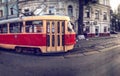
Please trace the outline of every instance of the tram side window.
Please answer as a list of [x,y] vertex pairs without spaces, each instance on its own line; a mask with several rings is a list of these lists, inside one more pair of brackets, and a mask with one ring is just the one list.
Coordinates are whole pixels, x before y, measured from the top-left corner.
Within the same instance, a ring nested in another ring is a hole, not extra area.
[[46,28],[48,34],[49,32],[50,34],[50,22],[47,22],[47,28],[46,26],[47,30]]
[[35,28],[36,26],[35,31],[35,32],[40,33],[38,32],[43,32],[43,22],[41,21],[37,21],[33,23],[34,25]]
[[38,33],[43,32],[43,21],[39,21],[41,20],[37,21],[26,21],[26,32],[29,33]]
[[55,33],[55,22],[52,22],[52,33]]
[[60,33],[60,22],[58,22],[57,25],[58,25],[57,28],[57,33]]
[[33,32],[34,30],[34,29],[32,25],[32,21],[27,21],[26,24],[26,32],[29,33]]
[[18,22],[14,23],[10,23],[10,33],[21,33],[22,31],[22,27],[23,23],[21,22]]
[[62,22],[62,33],[65,33],[65,22]]
[[7,25],[8,24],[1,24],[0,27],[0,33],[7,33],[8,32]]

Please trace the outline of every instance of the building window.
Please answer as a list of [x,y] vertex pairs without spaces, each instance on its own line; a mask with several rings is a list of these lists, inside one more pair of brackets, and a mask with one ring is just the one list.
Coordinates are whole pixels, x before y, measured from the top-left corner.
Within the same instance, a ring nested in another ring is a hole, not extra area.
[[93,4],[94,3],[97,3],[99,1],[97,0],[91,0]]
[[69,5],[68,8],[68,16],[72,17],[73,15],[73,9],[72,5]]
[[104,27],[104,32],[107,32],[107,27]]
[[103,4],[106,5],[107,5],[107,0],[103,0]]
[[[24,16],[32,16],[33,14],[28,8],[26,9],[24,9]],[[20,10],[20,9],[19,8],[19,10]]]
[[10,8],[10,12],[12,16],[14,14],[13,9],[14,8]]
[[103,20],[107,20],[107,13],[105,11],[103,14]]
[[3,17],[3,10],[0,10],[0,17]]
[[99,19],[99,12],[100,14],[99,10],[96,10],[95,13],[95,19]]
[[90,26],[86,26],[86,31],[85,29],[86,33],[88,33],[90,32]]
[[85,11],[85,16],[86,18],[90,18],[90,11],[91,10],[87,9]]
[[55,7],[54,6],[50,6],[49,9],[49,14],[55,14]]
[[28,13],[29,11],[29,9],[26,9],[23,11]]

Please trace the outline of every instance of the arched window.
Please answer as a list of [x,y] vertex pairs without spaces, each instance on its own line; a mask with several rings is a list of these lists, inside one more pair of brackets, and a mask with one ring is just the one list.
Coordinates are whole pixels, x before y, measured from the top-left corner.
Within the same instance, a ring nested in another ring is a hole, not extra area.
[[107,20],[107,12],[104,12],[103,15],[103,20]]
[[71,18],[73,15],[73,9],[72,5],[69,5],[68,8],[68,14]]
[[95,12],[95,19],[99,19],[99,16],[100,12],[101,11],[97,10]]

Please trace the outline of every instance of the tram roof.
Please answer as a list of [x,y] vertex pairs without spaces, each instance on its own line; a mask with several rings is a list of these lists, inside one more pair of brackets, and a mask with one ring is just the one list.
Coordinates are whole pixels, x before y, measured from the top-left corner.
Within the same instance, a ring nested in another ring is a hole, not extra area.
[[50,15],[45,15],[43,16],[33,16],[21,17],[9,19],[3,20],[0,21],[0,24],[10,23],[15,22],[25,21],[32,20],[68,20],[69,22],[70,18],[68,16],[64,16]]
[[43,16],[34,16],[24,17],[23,20],[41,20],[39,19],[44,20],[70,20],[68,16],[63,16],[51,15],[45,15]]

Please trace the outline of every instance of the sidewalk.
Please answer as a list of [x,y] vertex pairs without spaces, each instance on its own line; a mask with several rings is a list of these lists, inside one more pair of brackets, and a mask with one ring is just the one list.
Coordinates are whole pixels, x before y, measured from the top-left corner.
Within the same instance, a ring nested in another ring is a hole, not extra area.
[[91,38],[80,40],[77,41],[74,49],[75,50],[78,52],[82,53],[94,51],[98,51],[103,49],[108,48],[115,46],[120,45],[120,32],[119,34],[115,34],[107,37],[97,37]]

